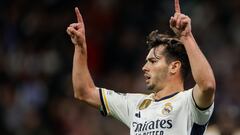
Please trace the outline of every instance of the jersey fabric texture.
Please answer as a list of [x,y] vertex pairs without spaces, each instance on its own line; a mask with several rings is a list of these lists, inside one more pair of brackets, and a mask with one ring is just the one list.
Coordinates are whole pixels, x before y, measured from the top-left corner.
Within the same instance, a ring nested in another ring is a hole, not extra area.
[[111,116],[119,120],[125,124],[130,128],[130,135],[203,135],[206,130],[207,125],[210,118],[213,112],[214,104],[204,110],[199,108],[195,103],[193,96],[193,89],[186,90],[182,92],[176,93],[163,98],[159,100],[153,100],[153,94],[146,95],[142,94],[136,94],[128,93],[124,94],[122,93],[118,93],[114,91],[103,88],[99,88],[99,91],[102,104],[101,109],[101,113],[105,116]]

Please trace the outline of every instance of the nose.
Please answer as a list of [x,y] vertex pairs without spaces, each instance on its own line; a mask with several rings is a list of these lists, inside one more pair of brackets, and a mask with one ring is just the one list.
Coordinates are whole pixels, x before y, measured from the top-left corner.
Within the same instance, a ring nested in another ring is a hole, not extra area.
[[143,73],[144,72],[148,71],[147,64],[146,62],[142,68]]

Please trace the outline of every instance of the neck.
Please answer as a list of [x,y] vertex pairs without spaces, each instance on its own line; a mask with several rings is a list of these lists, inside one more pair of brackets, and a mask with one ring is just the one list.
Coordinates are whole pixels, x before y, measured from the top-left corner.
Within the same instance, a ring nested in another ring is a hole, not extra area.
[[180,92],[184,90],[183,83],[184,82],[180,82],[176,83],[176,82],[174,83],[170,83],[162,89],[155,93],[154,97],[152,97],[156,100],[158,100],[162,98],[173,94],[177,92]]

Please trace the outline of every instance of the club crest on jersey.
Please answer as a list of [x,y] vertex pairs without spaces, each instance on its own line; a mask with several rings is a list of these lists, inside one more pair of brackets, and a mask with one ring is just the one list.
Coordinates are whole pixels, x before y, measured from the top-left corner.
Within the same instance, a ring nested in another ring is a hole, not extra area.
[[169,102],[165,104],[162,110],[162,114],[164,115],[168,115],[173,109],[172,104]]
[[150,99],[147,99],[143,100],[143,101],[139,106],[139,110],[141,110],[145,109],[151,104],[152,100]]

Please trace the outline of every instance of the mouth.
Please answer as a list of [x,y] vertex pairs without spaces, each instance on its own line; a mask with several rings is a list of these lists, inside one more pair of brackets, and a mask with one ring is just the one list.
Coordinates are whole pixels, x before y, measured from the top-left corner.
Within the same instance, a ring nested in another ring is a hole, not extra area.
[[144,77],[147,83],[148,83],[151,78],[150,75],[146,74],[144,74]]

